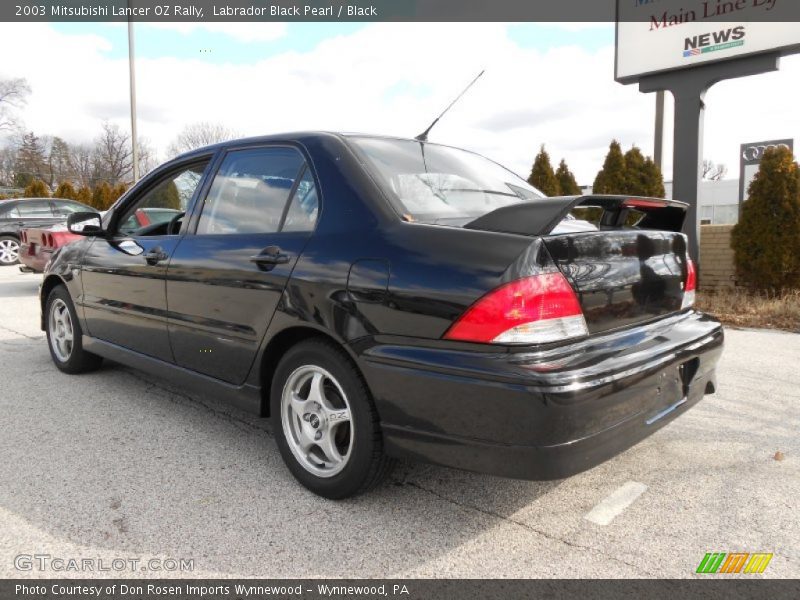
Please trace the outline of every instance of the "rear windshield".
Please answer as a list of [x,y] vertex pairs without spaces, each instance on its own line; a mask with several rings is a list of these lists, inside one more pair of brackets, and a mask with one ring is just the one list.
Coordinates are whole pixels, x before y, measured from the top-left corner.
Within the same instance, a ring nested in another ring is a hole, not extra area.
[[406,220],[460,226],[499,208],[518,203],[543,198],[543,194],[518,176],[494,162],[474,153],[449,147],[408,140],[356,137],[350,138],[386,188],[398,210]]

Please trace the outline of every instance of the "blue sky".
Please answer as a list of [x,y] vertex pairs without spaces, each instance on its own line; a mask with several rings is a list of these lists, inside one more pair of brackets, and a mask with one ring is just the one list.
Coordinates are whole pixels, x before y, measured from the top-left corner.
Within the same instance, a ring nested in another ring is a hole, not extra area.
[[[276,39],[267,41],[244,41],[221,32],[214,32],[198,28],[186,33],[177,34],[172,30],[157,28],[145,23],[136,24],[136,53],[139,58],[161,58],[198,59],[213,63],[251,64],[272,56],[288,52],[304,53],[313,50],[321,41],[339,36],[348,36],[368,26],[364,23],[286,23],[285,33]],[[578,32],[566,32],[561,28],[549,24],[517,23],[508,25],[508,37],[521,48],[545,51],[550,48],[567,45],[575,45],[592,52],[614,43],[614,29],[612,25]],[[99,35],[112,44],[107,53],[109,58],[127,58],[127,29],[118,24],[96,23],[54,23],[53,29],[69,35]]]
[[[268,57],[291,51],[300,52],[310,51],[323,40],[342,35],[349,35],[364,27],[362,23],[287,23],[285,34],[277,39],[269,41],[244,41],[221,32],[212,32],[199,28],[187,33],[177,33],[172,30],[157,28],[145,23],[135,24],[135,39],[137,56],[143,58],[160,58],[199,59],[213,63],[251,64]],[[108,53],[109,58],[128,57],[127,28],[105,23],[58,23],[53,25],[55,29],[69,35],[81,35],[92,34],[104,37],[112,44]]]

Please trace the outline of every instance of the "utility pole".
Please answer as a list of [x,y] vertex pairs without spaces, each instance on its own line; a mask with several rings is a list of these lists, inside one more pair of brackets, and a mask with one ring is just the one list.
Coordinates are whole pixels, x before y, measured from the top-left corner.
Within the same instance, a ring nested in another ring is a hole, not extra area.
[[[136,108],[135,62],[134,33],[132,21],[129,16],[128,25],[129,63],[130,99],[131,124],[132,158],[133,181],[134,185],[139,179],[139,159]],[[127,3],[130,7],[130,0]]]

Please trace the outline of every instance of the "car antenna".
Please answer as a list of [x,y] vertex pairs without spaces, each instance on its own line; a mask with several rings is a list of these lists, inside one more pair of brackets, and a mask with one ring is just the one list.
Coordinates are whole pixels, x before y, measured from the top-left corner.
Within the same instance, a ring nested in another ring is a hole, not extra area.
[[466,93],[477,81],[485,72],[483,69],[462,92],[447,107],[431,124],[424,132],[415,137],[416,141],[425,142],[428,140],[428,134],[438,122]]

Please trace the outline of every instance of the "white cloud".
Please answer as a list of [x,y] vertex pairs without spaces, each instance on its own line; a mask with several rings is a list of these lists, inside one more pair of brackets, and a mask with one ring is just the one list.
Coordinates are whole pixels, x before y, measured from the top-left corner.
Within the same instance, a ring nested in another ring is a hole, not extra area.
[[[539,146],[545,142],[554,162],[564,156],[583,184],[592,182],[613,136],[627,147],[634,143],[652,154],[654,96],[640,94],[636,86],[622,86],[613,81],[613,47],[589,51],[573,45],[542,51],[521,48],[508,38],[506,26],[498,24],[384,24],[373,24],[354,33],[325,40],[309,52],[285,52],[248,65],[215,64],[198,59],[140,59],[137,63],[140,132],[163,152],[182,126],[195,121],[218,121],[247,135],[304,129],[359,131],[413,136],[422,131],[483,67],[487,73],[432,132],[430,139],[479,151],[526,176]],[[76,141],[94,138],[104,118],[128,127],[128,61],[108,57],[106,41],[96,36],[64,35],[43,24],[0,25],[0,53],[15,58],[0,65],[0,77],[26,76],[34,91],[24,115],[27,126],[42,134],[51,133]],[[734,177],[738,166],[735,155],[741,142],[770,137],[800,137],[794,100],[800,91],[800,57],[785,59],[779,73],[718,84],[707,96],[706,157],[727,163]],[[19,52],[31,39],[48,40],[48,50]]]

